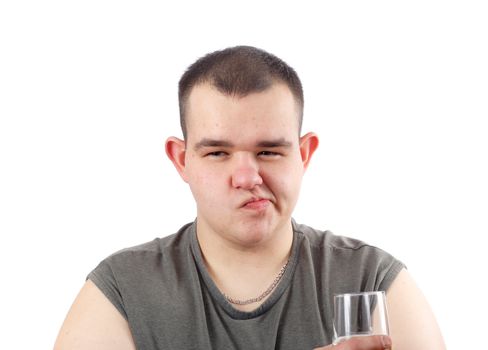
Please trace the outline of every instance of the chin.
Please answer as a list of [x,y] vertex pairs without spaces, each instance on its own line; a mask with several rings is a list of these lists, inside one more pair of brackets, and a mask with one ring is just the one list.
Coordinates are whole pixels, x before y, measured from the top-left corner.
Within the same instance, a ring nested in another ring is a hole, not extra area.
[[262,222],[245,224],[238,228],[238,233],[237,238],[241,244],[252,246],[265,242],[270,238],[275,229],[270,223],[265,221],[266,222]]
[[250,248],[256,247],[262,245],[266,242],[268,237],[264,235],[259,236],[261,235],[244,236],[240,235],[241,236],[237,237],[237,242],[240,246]]

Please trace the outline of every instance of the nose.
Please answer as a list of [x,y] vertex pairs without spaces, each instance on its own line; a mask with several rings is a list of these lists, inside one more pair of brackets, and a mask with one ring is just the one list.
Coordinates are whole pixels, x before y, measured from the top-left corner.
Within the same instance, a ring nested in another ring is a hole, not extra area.
[[232,187],[239,188],[249,190],[253,189],[254,187],[263,183],[263,181],[259,173],[259,169],[258,165],[256,161],[253,156],[247,155],[242,155],[237,158],[235,168],[233,169],[232,176]]

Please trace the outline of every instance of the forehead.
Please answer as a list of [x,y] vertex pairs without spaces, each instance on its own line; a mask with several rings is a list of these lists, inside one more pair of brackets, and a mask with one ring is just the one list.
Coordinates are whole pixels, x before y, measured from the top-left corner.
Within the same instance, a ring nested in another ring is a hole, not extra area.
[[289,138],[293,135],[298,138],[300,108],[289,88],[285,84],[276,83],[266,90],[249,94],[245,96],[225,95],[209,84],[200,84],[193,88],[187,101],[186,120],[188,139],[197,142],[201,137],[227,138],[238,139],[252,135],[262,138]]

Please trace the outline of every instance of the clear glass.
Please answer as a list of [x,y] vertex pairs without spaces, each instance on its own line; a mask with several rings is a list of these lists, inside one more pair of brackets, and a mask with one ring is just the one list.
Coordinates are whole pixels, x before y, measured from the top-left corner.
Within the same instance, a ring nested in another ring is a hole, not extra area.
[[384,291],[370,292],[341,294],[334,296],[334,345],[353,337],[376,335],[389,335],[388,315],[386,301],[386,295]]

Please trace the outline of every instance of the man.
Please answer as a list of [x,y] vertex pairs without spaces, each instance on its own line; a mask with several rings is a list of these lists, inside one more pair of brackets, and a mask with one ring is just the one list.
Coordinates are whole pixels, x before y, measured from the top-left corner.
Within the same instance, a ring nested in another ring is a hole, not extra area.
[[[277,57],[253,47],[236,47],[212,53],[195,62],[181,78],[179,87],[180,115],[184,139],[170,137],[166,143],[166,152],[181,177],[190,187],[197,205],[197,219],[173,235],[118,252],[105,260],[92,272],[70,310],[56,342],[55,349],[310,349],[322,346],[326,349],[390,349],[393,342],[395,350],[445,349],[441,335],[429,306],[401,263],[386,252],[358,241],[297,224],[291,217],[298,197],[302,177],[318,145],[318,137],[311,132],[300,137],[303,109],[303,94],[300,81],[294,70]],[[333,295],[337,293],[366,291],[387,290],[391,337],[375,336],[352,339],[339,344],[326,346],[332,342]]]

